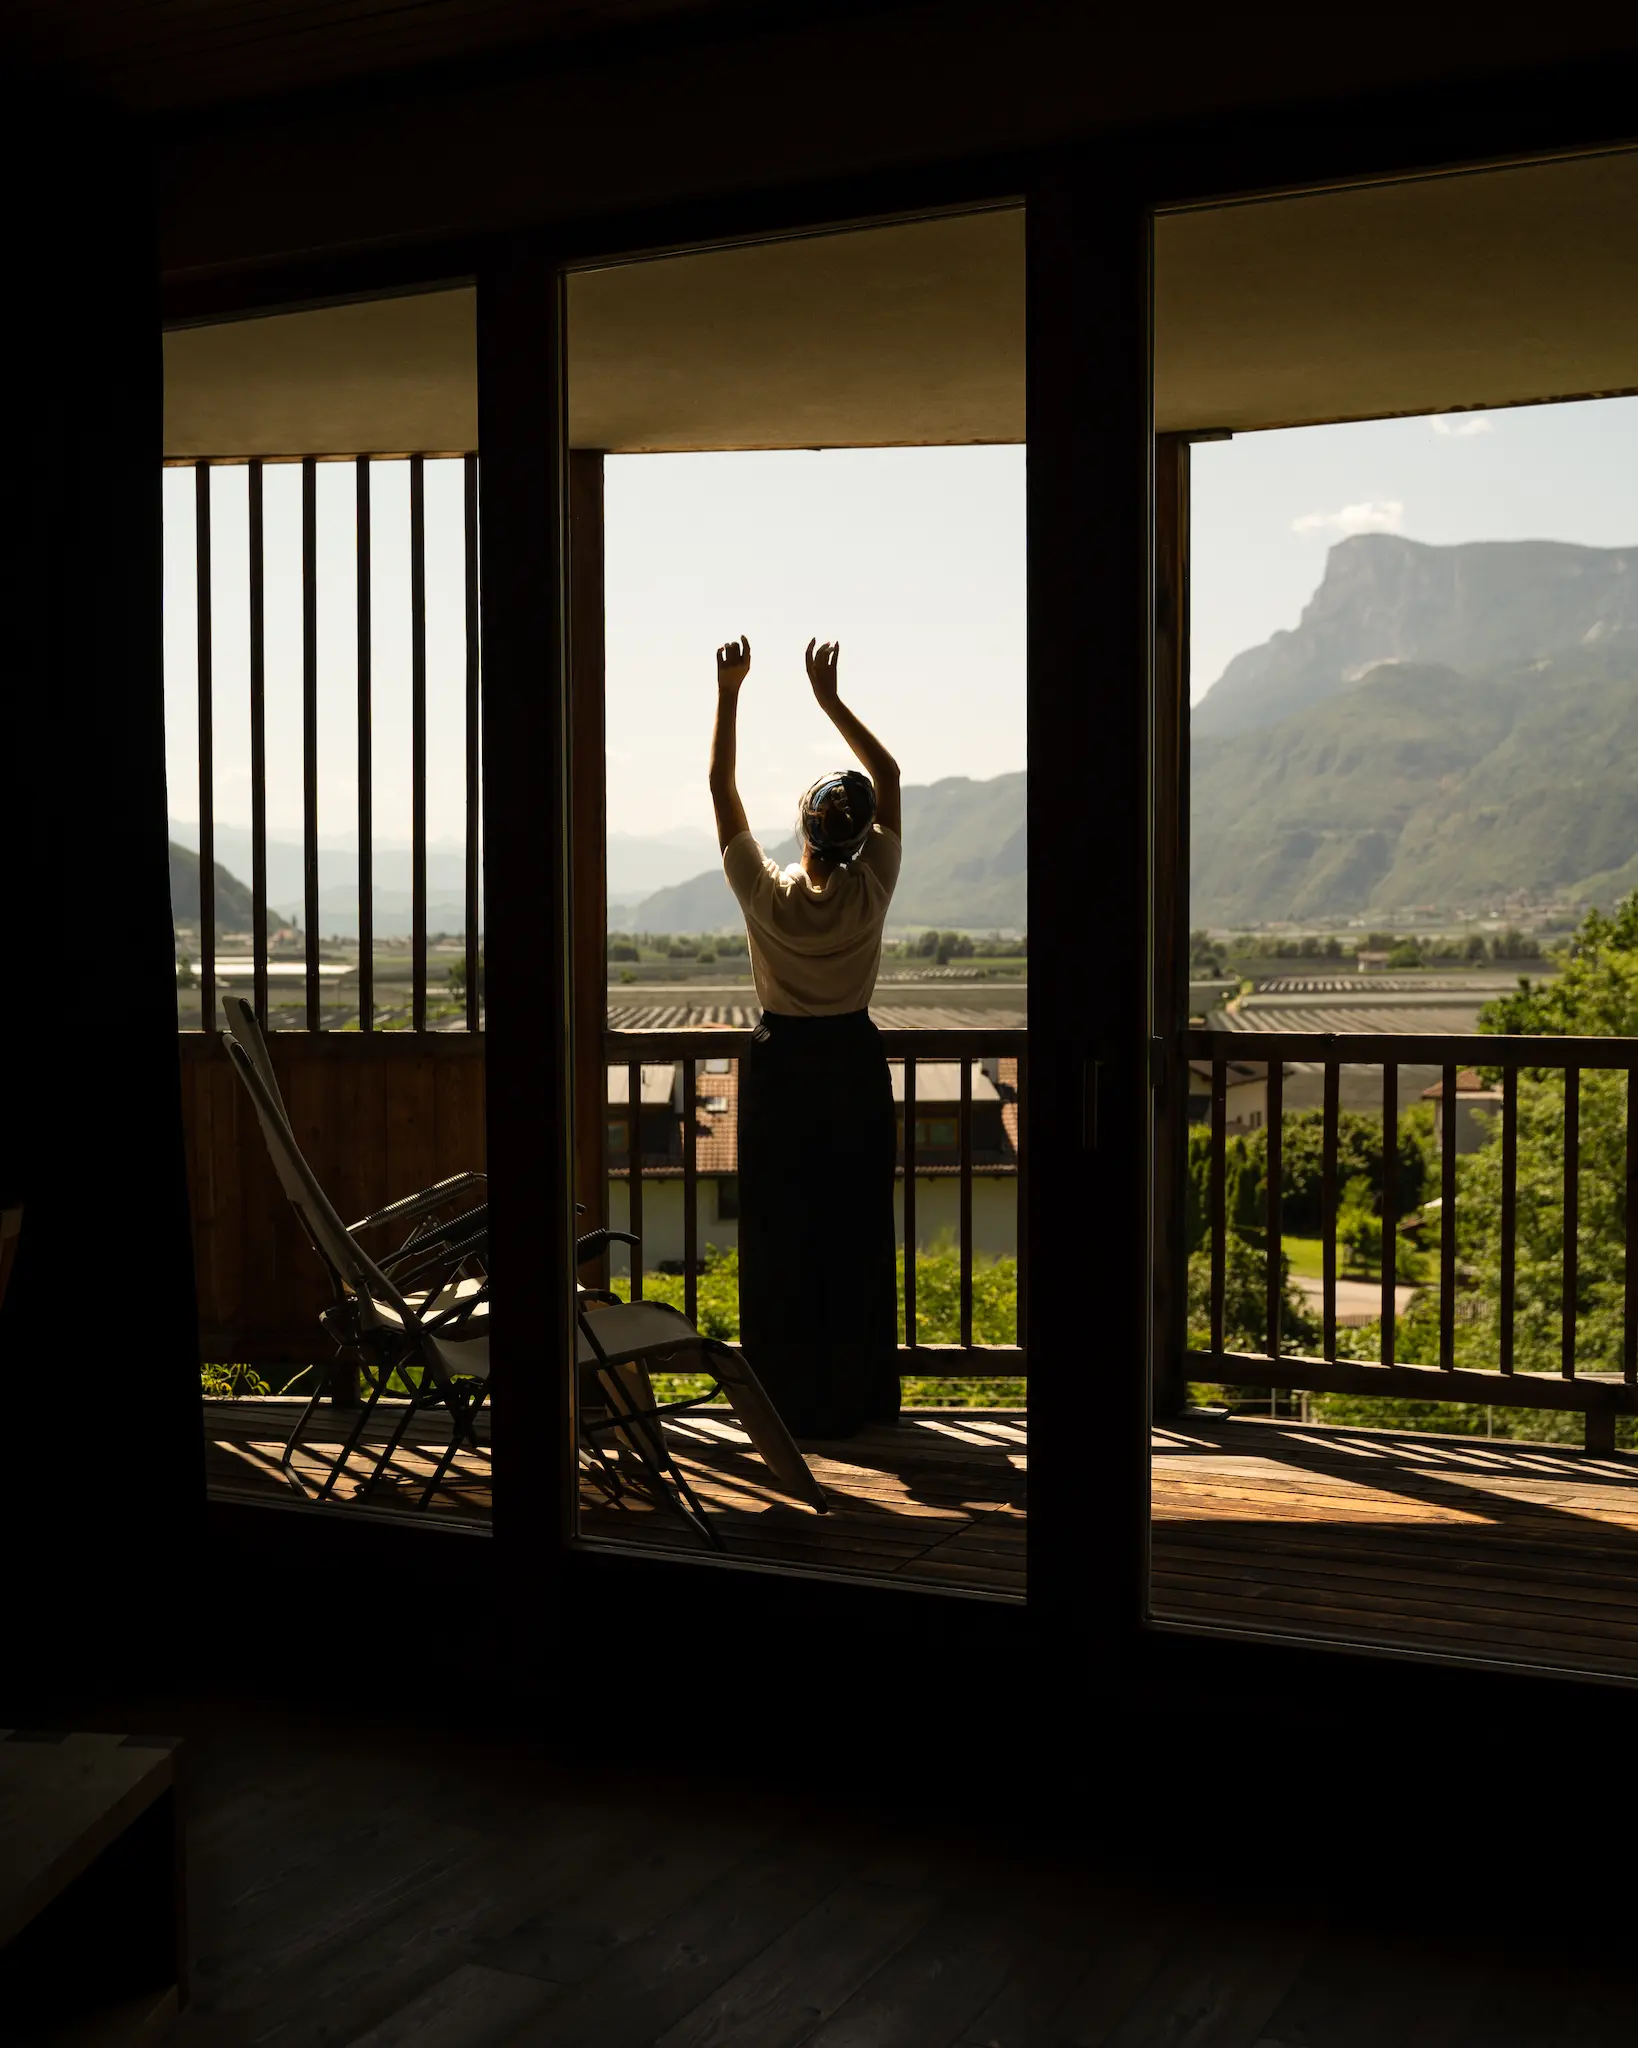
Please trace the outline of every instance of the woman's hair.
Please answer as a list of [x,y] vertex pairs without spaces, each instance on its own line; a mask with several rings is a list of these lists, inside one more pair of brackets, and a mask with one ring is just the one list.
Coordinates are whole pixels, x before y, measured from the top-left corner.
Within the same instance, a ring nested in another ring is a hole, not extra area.
[[840,770],[822,776],[804,793],[799,806],[797,830],[799,840],[827,861],[843,865],[857,857],[868,840],[876,813],[876,794],[870,778],[858,770]]

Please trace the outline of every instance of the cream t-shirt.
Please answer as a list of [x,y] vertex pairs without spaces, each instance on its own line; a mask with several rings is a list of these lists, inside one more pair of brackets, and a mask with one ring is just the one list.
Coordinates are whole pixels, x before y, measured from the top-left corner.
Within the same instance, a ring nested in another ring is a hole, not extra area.
[[735,836],[723,851],[724,874],[744,914],[754,983],[762,1009],[779,1014],[812,1016],[842,1014],[867,1009],[880,964],[883,925],[899,873],[902,853],[900,838],[876,824],[864,849],[852,863],[835,871],[821,889],[796,865],[781,870],[748,830]]

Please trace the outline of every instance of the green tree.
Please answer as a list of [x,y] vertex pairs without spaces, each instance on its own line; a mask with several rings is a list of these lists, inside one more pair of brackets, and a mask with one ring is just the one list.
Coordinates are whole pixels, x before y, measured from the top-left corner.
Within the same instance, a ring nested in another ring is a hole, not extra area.
[[[1563,1326],[1565,1076],[1560,1069],[1522,1070],[1518,1078],[1515,1260],[1514,1360],[1518,1371],[1559,1369]],[[1625,1283],[1627,1082],[1623,1072],[1583,1069],[1579,1079],[1578,1217],[1575,1303],[1577,1364],[1584,1371],[1618,1371],[1621,1366]],[[1638,1036],[1638,898],[1636,893],[1611,913],[1589,912],[1571,941],[1553,956],[1560,973],[1551,983],[1522,978],[1516,991],[1485,1006],[1479,1028],[1499,1035]],[[1503,1172],[1500,1118],[1496,1118],[1482,1148],[1457,1162],[1456,1249],[1461,1288],[1454,1319],[1457,1363],[1494,1370],[1499,1358]],[[1436,1330],[1426,1362],[1437,1359]]]
[[[447,970],[446,981],[452,996],[458,999],[464,997],[467,979],[466,963],[464,958],[453,963]],[[482,996],[484,987],[483,966],[483,955],[480,949],[478,957],[478,993]]]
[[[1267,1262],[1264,1253],[1231,1230],[1226,1241],[1224,1266],[1224,1343],[1226,1350],[1266,1354],[1268,1325]],[[1301,1293],[1290,1282],[1289,1259],[1281,1255],[1280,1339],[1282,1353],[1313,1352],[1320,1333]],[[1189,1348],[1208,1351],[1211,1344],[1211,1256],[1208,1248],[1192,1255],[1188,1265],[1187,1315]]]
[[[1323,1219],[1323,1110],[1287,1111],[1282,1120],[1282,1226],[1293,1236],[1319,1235]],[[1232,1228],[1260,1234],[1266,1215],[1267,1130],[1228,1139],[1225,1148],[1225,1209]],[[1422,1204],[1436,1177],[1431,1110],[1419,1104],[1400,1118],[1397,1139],[1396,1207],[1402,1219]],[[1367,1192],[1373,1217],[1380,1213],[1382,1119],[1358,1112],[1342,1112],[1338,1119],[1338,1188],[1358,1181]],[[1185,1221],[1190,1251],[1204,1241],[1210,1210],[1210,1130],[1203,1124],[1190,1128]]]
[[[1554,948],[1549,958],[1556,971],[1553,979],[1539,982],[1521,976],[1516,991],[1487,1004],[1480,1013],[1480,1031],[1512,1035],[1638,1036],[1638,895],[1635,891],[1610,914],[1592,910],[1569,942]],[[1524,935],[1504,933],[1496,940],[1496,958],[1522,957],[1499,949]]]

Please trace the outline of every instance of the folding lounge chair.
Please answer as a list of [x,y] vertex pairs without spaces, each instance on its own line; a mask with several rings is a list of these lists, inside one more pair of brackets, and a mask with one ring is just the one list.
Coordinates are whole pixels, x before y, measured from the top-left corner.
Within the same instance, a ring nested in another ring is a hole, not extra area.
[[[664,1419],[701,1409],[721,1392],[765,1465],[788,1494],[821,1513],[828,1512],[826,1496],[742,1353],[724,1342],[702,1336],[681,1312],[662,1302],[624,1302],[610,1291],[582,1286],[577,1291],[577,1362],[581,1373],[580,1428],[582,1439],[611,1498],[622,1502],[625,1490],[618,1466],[609,1455],[610,1440],[634,1459],[651,1492],[681,1515],[715,1550],[723,1548],[719,1536],[672,1454],[663,1432]],[[674,1403],[657,1404],[648,1375],[651,1370],[690,1370],[707,1374],[713,1383],[706,1392]],[[640,1256],[640,1240],[628,1232],[600,1229],[577,1240],[576,1261],[583,1265],[613,1242],[625,1242]]]
[[[223,1035],[229,1055],[252,1100],[277,1175],[309,1241],[329,1273],[336,1299],[320,1318],[341,1357],[359,1366],[368,1389],[346,1441],[317,1492],[324,1500],[352,1459],[379,1404],[396,1379],[406,1401],[361,1493],[372,1494],[389,1468],[417,1407],[442,1406],[451,1417],[450,1441],[419,1503],[428,1504],[463,1441],[476,1448],[472,1422],[488,1391],[488,1283],[482,1267],[487,1233],[471,1218],[450,1220],[440,1214],[485,1180],[481,1173],[458,1175],[347,1226],[330,1204],[295,1141],[254,1016],[241,997],[227,1003],[233,1029]],[[321,1377],[286,1443],[281,1464],[293,1487],[305,1493],[292,1463],[330,1379]],[[356,1233],[376,1225],[414,1225],[405,1243],[377,1262],[358,1244]]]
[[[328,1270],[337,1299],[321,1319],[341,1354],[360,1365],[370,1393],[317,1496],[324,1499],[352,1458],[377,1405],[395,1377],[409,1398],[362,1492],[367,1497],[384,1476],[417,1404],[449,1408],[451,1439],[418,1504],[424,1507],[436,1492],[488,1391],[488,1210],[481,1204],[453,1217],[441,1213],[486,1182],[482,1173],[459,1174],[345,1226],[327,1200],[296,1144],[254,1013],[244,998],[229,998],[226,1045],[255,1106],[278,1177],[314,1250]],[[680,1514],[716,1549],[721,1543],[663,1437],[663,1418],[700,1407],[721,1391],[772,1475],[792,1497],[825,1513],[825,1495],[742,1354],[718,1340],[705,1338],[679,1312],[660,1302],[625,1303],[606,1291],[580,1288],[576,1305],[582,1439],[612,1498],[623,1498],[624,1482],[612,1451],[626,1453],[654,1497]],[[648,1378],[649,1368],[704,1370],[713,1381],[709,1392],[686,1401],[658,1406]],[[411,1235],[392,1252],[372,1260],[355,1241],[362,1229],[413,1222]],[[327,1385],[320,1381],[290,1436],[282,1462],[292,1485],[302,1490],[291,1463]],[[595,1231],[577,1242],[577,1263],[583,1264],[616,1239],[641,1249],[630,1233]]]

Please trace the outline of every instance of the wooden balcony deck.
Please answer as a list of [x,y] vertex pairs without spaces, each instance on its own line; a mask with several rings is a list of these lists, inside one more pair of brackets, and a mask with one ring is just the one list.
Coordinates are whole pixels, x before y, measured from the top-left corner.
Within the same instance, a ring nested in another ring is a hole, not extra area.
[[[725,1409],[679,1419],[668,1425],[679,1463],[712,1516],[729,1554],[1020,1595],[1024,1592],[1025,1417],[1018,1411],[918,1410],[894,1429],[877,1429],[845,1442],[808,1447],[810,1463],[832,1504],[825,1517],[788,1502],[774,1487]],[[213,1491],[289,1501],[294,1492],[279,1472],[279,1455],[298,1407],[280,1401],[207,1402],[208,1471]],[[696,1550],[701,1539],[680,1520],[635,1499],[626,1507],[611,1506],[589,1480],[582,1492],[582,1528],[592,1538]],[[488,1455],[462,1454],[429,1511],[486,1519],[490,1506]],[[398,1461],[403,1475],[373,1497],[387,1506],[411,1506],[432,1469],[445,1435],[431,1419],[418,1418],[411,1433],[421,1441]],[[339,1447],[341,1436],[321,1421],[310,1433],[315,1451]],[[359,1464],[360,1479],[339,1482],[332,1497],[353,1500],[367,1468]],[[303,1478],[325,1470],[316,1457],[296,1461]]]
[[1230,1624],[1444,1655],[1475,1655],[1638,1679],[1638,1456],[1481,1439],[1291,1425],[1243,1418],[1226,1424],[1180,1426],[1155,1433],[1153,1608],[1158,1618]]
[[[1254,1628],[1440,1655],[1477,1655],[1638,1680],[1638,1456],[1480,1440],[1241,1420],[1161,1429],[1154,1434],[1154,1611],[1159,1619]],[[1019,1596],[1025,1589],[1026,1420],[1022,1411],[920,1410],[847,1442],[811,1447],[812,1463],[833,1504],[825,1518],[783,1502],[759,1477],[761,1469],[730,1419],[711,1414],[672,1424],[679,1461],[716,1519],[728,1553]],[[282,1402],[208,1403],[211,1484],[236,1496],[290,1499],[277,1462],[290,1411]],[[597,1539],[692,1548],[699,1539],[667,1515],[647,1507],[609,1508],[588,1485],[583,1528]],[[482,1518],[489,1512],[488,1459],[464,1456],[431,1512]],[[386,1494],[389,1505],[416,1498],[408,1477]],[[404,1463],[431,1472],[424,1447]]]

